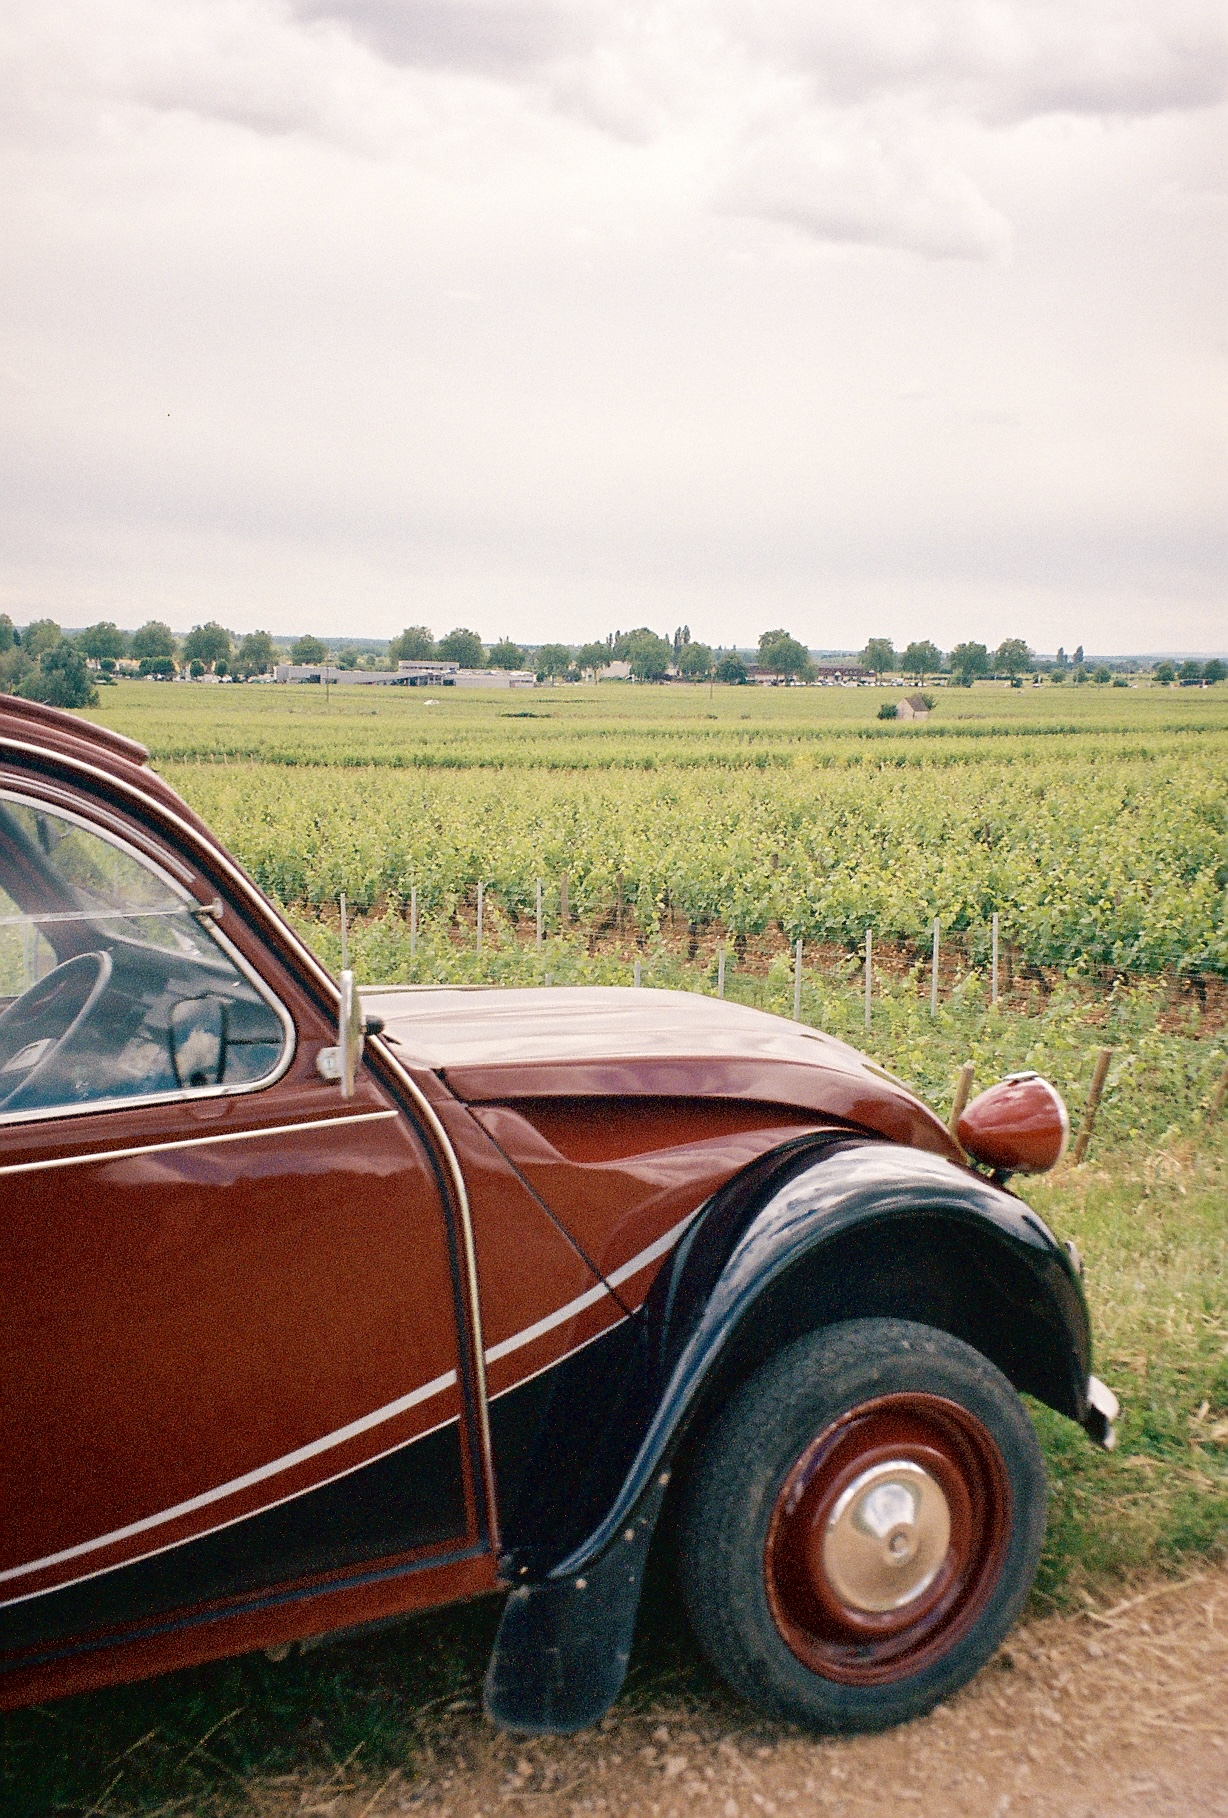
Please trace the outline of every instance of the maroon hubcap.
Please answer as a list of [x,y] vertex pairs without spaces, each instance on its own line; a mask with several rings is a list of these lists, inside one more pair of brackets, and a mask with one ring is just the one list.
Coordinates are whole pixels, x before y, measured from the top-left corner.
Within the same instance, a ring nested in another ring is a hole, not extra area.
[[765,1545],[765,1584],[773,1619],[791,1651],[813,1672],[848,1685],[885,1683],[908,1676],[948,1650],[967,1631],[994,1591],[1006,1555],[1011,1513],[1009,1484],[1000,1451],[983,1424],[957,1403],[930,1394],[895,1394],[861,1404],[820,1433],[795,1462],[775,1502]]

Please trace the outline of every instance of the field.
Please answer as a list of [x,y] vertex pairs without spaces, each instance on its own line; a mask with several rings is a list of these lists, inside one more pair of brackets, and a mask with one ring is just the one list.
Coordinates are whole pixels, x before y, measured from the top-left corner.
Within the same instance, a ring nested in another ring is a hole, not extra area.
[[306,913],[334,905],[342,890],[360,913],[403,915],[416,887],[422,916],[450,924],[484,882],[493,919],[521,925],[534,914],[536,879],[544,879],[548,925],[557,930],[561,881],[567,874],[570,912],[590,934],[617,925],[647,936],[678,922],[744,942],[769,930],[854,950],[868,925],[879,942],[923,942],[935,917],[971,959],[985,958],[992,913],[1023,963],[1079,971],[1228,973],[1228,690],[1062,688],[943,691],[926,726],[877,722],[878,690],[560,688],[486,696],[443,690],[435,701],[417,691],[293,688],[192,688],[131,684],[106,692],[98,717],[144,740],[161,770],[232,844],[267,891]]
[[[339,959],[337,896],[354,905],[353,951],[360,978],[629,983],[637,960],[644,983],[711,992],[723,946],[729,995],[791,1015],[794,939],[803,938],[802,1017],[860,1044],[946,1113],[959,1063],[974,1059],[978,1086],[1025,1064],[1053,1077],[1078,1117],[1098,1047],[1115,1052],[1088,1164],[1021,1187],[1043,1216],[1085,1253],[1100,1372],[1122,1396],[1121,1446],[1111,1457],[1037,1407],[1052,1483],[1049,1533],[1031,1618],[1125,1595],[1122,1585],[1228,1554],[1228,1138],[1215,1094],[1228,1062],[1228,690],[1057,688],[944,692],[925,727],[877,722],[878,691],[597,688],[425,699],[416,694],[133,684],[106,691],[93,715],[147,743],[159,770],[198,808],[331,964]],[[116,1813],[299,1809],[296,1795],[352,1754],[371,1784],[399,1769],[402,1791],[430,1769],[429,1712],[472,1697],[493,1615],[481,1609],[427,1619],[405,1633],[337,1645],[275,1667],[258,1657],[13,1717],[0,1724],[0,1810]],[[633,1711],[681,1687],[699,1710],[727,1710],[662,1594],[650,1606],[633,1671]],[[1003,933],[1001,1000],[991,1005],[986,961],[994,911]],[[868,926],[879,958],[867,1031],[859,956]],[[939,1006],[930,1016],[929,936],[935,915],[943,928]],[[537,878],[544,880],[545,941],[536,946]],[[475,929],[477,884],[485,885],[482,950]],[[416,890],[421,926],[412,942],[408,903]]]

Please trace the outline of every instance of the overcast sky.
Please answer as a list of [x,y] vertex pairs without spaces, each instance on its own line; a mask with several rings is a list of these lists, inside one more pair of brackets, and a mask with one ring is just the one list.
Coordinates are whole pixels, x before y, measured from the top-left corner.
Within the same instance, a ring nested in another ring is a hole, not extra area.
[[1220,0],[227,0],[10,0],[0,25],[0,603],[19,623],[43,614],[77,625],[102,617],[382,637],[409,623],[572,642],[641,623],[743,645],[781,624],[815,647],[859,646],[869,634],[1124,651],[1228,646],[1226,485],[1228,13]]

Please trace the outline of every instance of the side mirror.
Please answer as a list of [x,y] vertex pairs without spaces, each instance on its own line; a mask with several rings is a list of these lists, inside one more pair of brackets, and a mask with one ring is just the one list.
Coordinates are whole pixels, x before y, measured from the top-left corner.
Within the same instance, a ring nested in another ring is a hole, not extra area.
[[169,1021],[169,1037],[172,1065],[180,1087],[186,1089],[200,1089],[222,1083],[226,1060],[227,1038],[227,1007],[222,999],[212,996],[178,1000],[172,1008]]
[[345,966],[340,975],[340,1010],[337,1017],[337,1047],[323,1047],[315,1058],[315,1071],[330,1084],[340,1084],[343,1099],[355,1097],[355,1078],[362,1055],[362,1041],[367,1034],[384,1034],[384,1018],[380,1016],[364,1016],[354,974]]
[[340,973],[339,1049],[341,1093],[344,1098],[353,1096],[357,1066],[362,1054],[364,1039],[364,1022],[361,1001],[352,970],[347,968]]
[[364,1034],[369,1026],[372,1033],[378,1033],[382,1025],[377,1018],[369,1025],[365,1022],[360,998],[352,970],[344,968],[339,975],[340,993],[338,1043],[336,1047],[326,1047],[319,1052],[316,1063],[318,1073],[326,1080],[340,1083],[343,1098],[353,1097],[357,1066],[363,1052]]

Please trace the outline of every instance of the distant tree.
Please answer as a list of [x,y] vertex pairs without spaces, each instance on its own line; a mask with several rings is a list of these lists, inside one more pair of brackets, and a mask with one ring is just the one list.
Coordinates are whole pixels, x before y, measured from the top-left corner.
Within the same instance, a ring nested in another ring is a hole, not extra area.
[[335,658],[335,667],[349,672],[359,667],[359,655],[356,649],[351,645],[345,645],[337,652]]
[[898,708],[897,703],[885,702],[878,709],[877,717],[881,720],[895,720],[898,716]]
[[621,659],[629,663],[632,676],[639,681],[659,681],[665,678],[672,659],[672,644],[647,628],[642,627],[622,636],[616,643],[615,650]]
[[1172,684],[1176,677],[1176,671],[1173,664],[1167,661],[1163,661],[1156,665],[1152,673],[1154,679],[1159,685],[1167,687]]
[[0,613],[0,654],[7,652],[13,648],[19,641],[13,622],[7,614]]
[[1228,666],[1218,658],[1212,658],[1204,665],[1203,678],[1205,682],[1212,685],[1228,677]]
[[885,638],[870,638],[860,658],[862,666],[874,674],[877,680],[883,673],[892,671],[897,664],[892,640]]
[[709,646],[700,642],[689,642],[683,646],[678,665],[681,675],[691,681],[701,681],[709,679],[713,675],[714,665],[713,654]]
[[1075,650],[1072,661],[1075,666],[1083,666],[1085,659],[1084,652],[1084,648],[1081,643]]
[[[290,659],[293,664],[301,666],[319,665],[325,662],[328,656],[328,648],[323,641],[311,634],[305,634],[297,639],[291,646]],[[185,639],[185,655],[189,654]]]
[[16,692],[25,698],[64,708],[76,708],[97,703],[98,696],[89,674],[84,656],[68,639],[61,639],[55,646],[40,653],[38,665],[17,688]]
[[602,669],[610,663],[610,653],[609,644],[595,640],[581,646],[575,656],[576,667],[582,673],[592,673],[594,680]]
[[484,649],[481,638],[474,632],[464,627],[457,627],[438,643],[438,655],[443,660],[457,663],[461,668],[476,669],[483,667]]
[[950,654],[949,662],[952,675],[960,685],[970,687],[975,679],[987,675],[990,667],[989,652],[984,644],[973,642],[960,643]]
[[509,638],[505,637],[490,647],[487,657],[488,665],[492,668],[508,671],[522,670],[525,663],[525,655],[523,649]]
[[935,674],[941,669],[942,659],[941,652],[929,639],[908,644],[901,661],[901,668],[905,675],[914,677],[919,681],[923,681],[926,675]]
[[130,647],[131,655],[138,660],[145,658],[174,658],[176,651],[176,640],[168,625],[160,621],[148,621],[132,634]]
[[190,665],[193,660],[200,660],[207,668],[230,656],[231,649],[231,634],[216,621],[210,621],[205,624],[194,626],[183,640],[183,658]]
[[406,628],[389,646],[388,657],[391,664],[395,666],[399,661],[429,661],[435,657],[436,652],[433,634],[426,626],[412,626]]
[[153,677],[159,679],[172,679],[175,672],[175,660],[167,656],[157,657],[147,656],[140,659],[139,672],[144,677]]
[[805,647],[785,630],[777,629],[760,634],[758,648],[758,661],[761,669],[785,678],[793,677],[804,678],[810,671],[811,667],[809,655]]
[[77,647],[85,657],[100,662],[104,659],[118,659],[126,653],[127,639],[113,622],[105,621],[84,629],[76,639]]
[[1204,667],[1202,663],[1193,659],[1188,659],[1181,664],[1178,674],[1181,686],[1190,686],[1200,684],[1204,679]]
[[556,643],[549,643],[541,646],[537,653],[537,665],[536,672],[540,680],[549,678],[553,684],[559,677],[568,675],[572,665],[572,655],[570,647]]
[[672,642],[673,648],[673,660],[676,667],[680,668],[682,651],[691,643],[691,635],[689,625],[676,628]]
[[1064,671],[1070,666],[1070,660],[1067,656],[1063,647],[1059,646],[1056,652],[1054,660],[1054,669]]
[[1110,684],[1113,678],[1111,669],[1106,665],[1101,665],[1096,668],[1093,677],[1094,682],[1101,685],[1105,685]]
[[741,685],[747,682],[747,669],[743,658],[734,650],[723,654],[716,665],[716,679],[728,685]]
[[275,665],[276,651],[271,636],[267,631],[256,630],[245,635],[241,641],[235,662],[233,672],[249,677],[253,675],[266,673]]
[[1023,674],[1031,665],[1034,656],[1023,639],[1015,638],[1004,640],[995,651],[992,661],[994,674],[1006,676],[1012,679]]
[[62,637],[61,627],[52,620],[42,619],[31,622],[26,628],[22,638],[22,645],[27,656],[32,660],[40,657],[43,653],[57,647]]
[[206,672],[206,665],[200,658],[194,657],[187,664],[189,675],[195,680],[199,680]]

